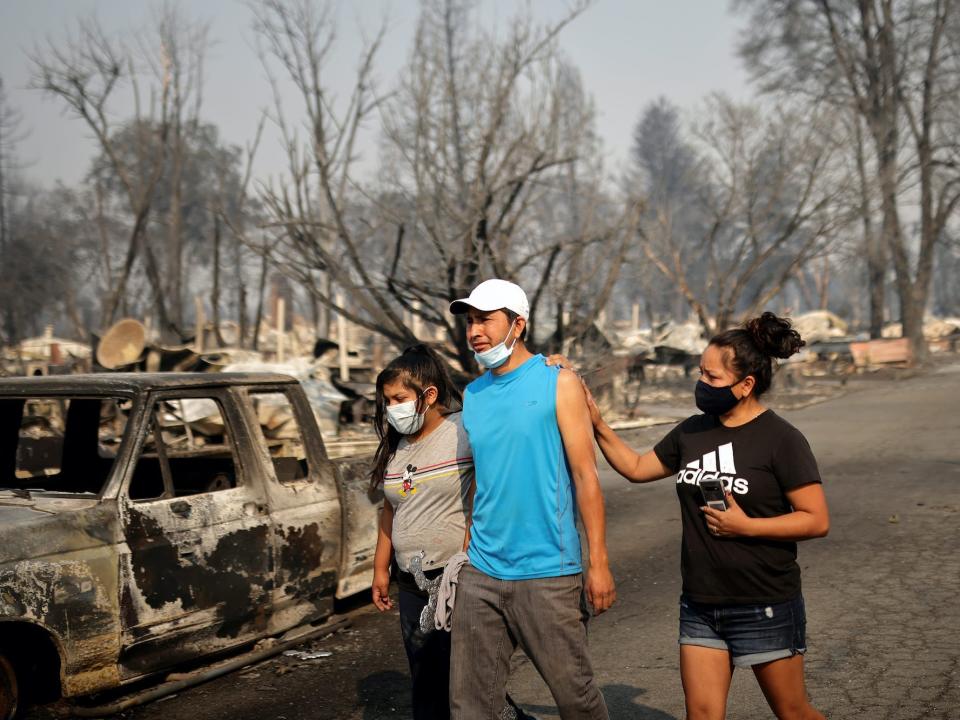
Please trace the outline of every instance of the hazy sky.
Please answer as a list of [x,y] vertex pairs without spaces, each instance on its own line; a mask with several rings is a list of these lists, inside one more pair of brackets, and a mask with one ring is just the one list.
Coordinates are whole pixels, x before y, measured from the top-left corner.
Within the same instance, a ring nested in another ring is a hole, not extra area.
[[[585,86],[595,100],[608,166],[615,168],[623,163],[629,150],[632,129],[644,105],[663,95],[692,112],[705,94],[718,89],[740,99],[749,95],[746,77],[733,49],[742,19],[729,14],[726,0],[596,0],[595,4],[560,36],[561,48],[582,73]],[[0,69],[10,103],[20,109],[30,136],[20,144],[19,153],[29,179],[48,186],[59,179],[70,185],[79,182],[87,170],[95,148],[82,121],[64,115],[62,104],[28,88],[30,71],[27,53],[37,43],[62,40],[79,18],[96,14],[106,31],[128,37],[148,26],[158,3],[151,0],[0,0]],[[250,9],[242,0],[196,0],[179,4],[189,16],[209,22],[212,44],[207,57],[203,117],[220,127],[223,139],[241,145],[253,136],[261,108],[272,105],[271,91],[254,49]],[[415,0],[342,0],[338,4],[339,43],[328,70],[341,97],[348,95],[364,33],[373,35],[383,18],[388,17],[388,33],[377,64],[376,78],[381,89],[391,86],[409,53],[417,12]],[[259,153],[256,174],[263,179],[282,170],[282,159],[275,135],[267,133]],[[486,25],[505,22],[519,2],[481,0],[479,18]],[[538,21],[561,17],[568,4],[562,0],[532,0],[529,5]],[[365,137],[364,168],[371,169],[376,155],[376,126]],[[118,119],[130,114],[131,107],[114,106]]]

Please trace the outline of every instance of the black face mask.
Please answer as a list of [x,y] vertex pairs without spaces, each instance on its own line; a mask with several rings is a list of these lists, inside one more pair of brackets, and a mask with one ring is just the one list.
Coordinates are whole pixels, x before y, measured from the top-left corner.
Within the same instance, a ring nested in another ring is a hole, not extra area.
[[732,391],[732,386],[716,387],[707,384],[703,380],[699,380],[696,385],[695,394],[696,405],[704,414],[720,416],[729,412],[738,404],[739,400]]

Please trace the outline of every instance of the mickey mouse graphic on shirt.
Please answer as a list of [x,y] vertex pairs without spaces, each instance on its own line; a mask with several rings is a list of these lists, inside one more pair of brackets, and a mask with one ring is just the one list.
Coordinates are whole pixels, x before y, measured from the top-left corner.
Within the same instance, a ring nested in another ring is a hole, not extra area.
[[401,489],[399,491],[400,496],[405,498],[409,495],[411,496],[416,494],[417,490],[413,483],[415,473],[418,468],[408,463],[401,479],[402,481]]

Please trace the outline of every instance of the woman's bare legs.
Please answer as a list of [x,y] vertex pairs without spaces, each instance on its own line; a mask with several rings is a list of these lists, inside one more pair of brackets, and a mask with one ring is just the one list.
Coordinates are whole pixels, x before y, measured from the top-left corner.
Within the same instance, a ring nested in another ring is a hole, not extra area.
[[685,699],[687,720],[724,720],[727,700],[733,671],[730,653],[726,650],[684,644],[680,645],[680,660],[681,676]]
[[803,655],[799,655],[753,666],[753,670],[763,692],[771,708],[779,720],[825,720],[823,715],[810,705],[805,689]]

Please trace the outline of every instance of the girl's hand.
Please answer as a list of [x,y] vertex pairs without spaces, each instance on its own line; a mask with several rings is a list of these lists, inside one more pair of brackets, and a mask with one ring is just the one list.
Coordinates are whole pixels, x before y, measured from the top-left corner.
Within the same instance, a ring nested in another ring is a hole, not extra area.
[[722,511],[704,505],[700,509],[704,514],[709,533],[715,537],[746,537],[751,523],[751,518],[744,513],[735,500],[732,492],[726,492],[725,499],[728,510]]
[[563,354],[552,354],[546,358],[546,365],[551,366],[556,365],[568,369],[575,370],[573,365]]
[[381,570],[375,570],[372,588],[372,600],[377,609],[382,612],[393,609],[393,603],[389,595],[389,587],[390,581],[389,572]]

